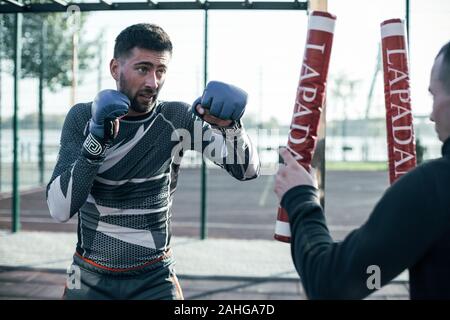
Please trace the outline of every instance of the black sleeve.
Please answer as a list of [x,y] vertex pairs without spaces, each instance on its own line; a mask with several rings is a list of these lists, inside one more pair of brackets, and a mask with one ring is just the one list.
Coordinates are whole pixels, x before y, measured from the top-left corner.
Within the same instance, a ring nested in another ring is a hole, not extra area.
[[66,117],[61,134],[60,144],[60,148],[57,161],[51,178],[47,186],[47,202],[51,216],[56,220],[60,222],[66,222],[76,213],[85,202],[90,192],[95,177],[104,159],[94,160],[87,159],[82,153],[82,145],[85,140],[84,129],[87,120],[90,116],[85,114],[86,106],[81,104],[73,106]]
[[341,242],[334,242],[329,234],[322,208],[319,203],[317,190],[309,186],[299,186],[291,189],[284,195],[281,204],[288,212],[291,229],[291,252],[295,266],[300,275],[305,291],[310,299],[361,299],[372,293],[374,289],[369,289],[368,280],[373,272],[367,269],[371,266],[379,267],[382,287],[421,258],[434,241],[443,234],[448,222],[448,210],[444,212],[437,205],[436,192],[424,173],[419,167],[400,179],[388,189],[376,206],[365,224],[352,232]]

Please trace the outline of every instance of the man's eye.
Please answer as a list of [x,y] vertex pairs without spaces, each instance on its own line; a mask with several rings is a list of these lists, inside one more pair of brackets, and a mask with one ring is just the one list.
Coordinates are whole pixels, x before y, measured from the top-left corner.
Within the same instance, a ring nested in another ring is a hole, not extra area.
[[166,73],[166,70],[164,69],[159,69],[161,70],[157,70],[158,74],[162,75]]
[[141,73],[146,73],[148,69],[144,67],[140,67],[136,69]]

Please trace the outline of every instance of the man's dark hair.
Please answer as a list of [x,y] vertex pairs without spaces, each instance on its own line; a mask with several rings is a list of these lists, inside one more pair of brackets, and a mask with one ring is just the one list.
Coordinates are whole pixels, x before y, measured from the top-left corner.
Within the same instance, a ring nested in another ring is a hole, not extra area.
[[125,57],[129,55],[131,50],[135,47],[159,52],[167,51],[172,54],[172,44],[168,35],[162,28],[154,24],[141,23],[139,24],[131,25],[122,31],[117,37],[115,41],[114,54],[114,58]]
[[448,42],[441,48],[436,58],[442,55],[443,57],[441,68],[439,71],[439,75],[438,76],[440,81],[442,81],[447,92],[450,92],[450,42]]

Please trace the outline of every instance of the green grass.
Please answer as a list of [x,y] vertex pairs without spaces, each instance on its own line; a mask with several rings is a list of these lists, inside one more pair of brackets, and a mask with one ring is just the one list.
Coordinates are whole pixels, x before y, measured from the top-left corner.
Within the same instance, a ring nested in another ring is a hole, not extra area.
[[326,170],[345,171],[388,171],[388,166],[387,162],[355,162],[350,161],[344,162],[343,161],[339,162],[327,161],[326,164]]

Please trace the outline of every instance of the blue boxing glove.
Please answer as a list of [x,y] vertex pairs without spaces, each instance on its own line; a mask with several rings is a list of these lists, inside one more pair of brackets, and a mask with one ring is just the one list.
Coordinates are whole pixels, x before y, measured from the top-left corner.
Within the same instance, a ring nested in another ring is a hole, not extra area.
[[207,84],[202,96],[195,100],[192,108],[194,113],[202,119],[204,115],[200,115],[196,109],[197,104],[201,104],[202,108],[209,110],[209,114],[223,120],[231,120],[235,122],[239,120],[243,116],[247,102],[247,93],[243,90],[235,86],[217,81],[212,81]]
[[103,90],[97,94],[92,104],[91,111],[92,117],[89,123],[89,129],[92,134],[101,139],[109,140],[113,138],[113,132],[104,129],[109,129],[110,122],[112,122],[116,119],[128,113],[128,109],[130,105],[130,101],[127,96],[115,90]]
[[127,96],[115,90],[103,90],[96,95],[91,107],[91,118],[89,122],[89,132],[90,132],[83,145],[83,153],[87,158],[96,159],[103,155],[107,145],[110,144],[114,136],[114,121],[118,118],[123,116],[128,113],[128,109],[130,105],[130,101]]

